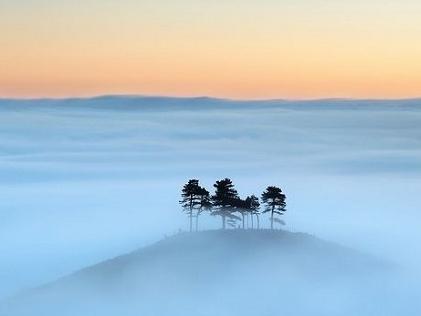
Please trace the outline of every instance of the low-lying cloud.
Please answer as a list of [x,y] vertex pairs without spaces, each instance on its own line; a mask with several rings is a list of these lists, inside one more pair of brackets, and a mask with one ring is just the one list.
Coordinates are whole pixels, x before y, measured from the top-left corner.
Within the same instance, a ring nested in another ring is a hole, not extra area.
[[[202,99],[101,98],[89,100],[51,101],[0,101],[0,241],[2,259],[0,263],[0,298],[12,294],[17,290],[49,281],[88,265],[144,245],[185,227],[185,219],[178,205],[180,187],[189,178],[199,178],[210,190],[215,180],[227,176],[232,178],[241,195],[260,194],[267,185],[281,185],[288,197],[287,228],[296,231],[304,231],[390,259],[410,269],[421,263],[420,250],[419,217],[421,164],[421,101],[356,101],[244,102]],[[214,218],[204,217],[202,227],[216,228],[220,224]]]

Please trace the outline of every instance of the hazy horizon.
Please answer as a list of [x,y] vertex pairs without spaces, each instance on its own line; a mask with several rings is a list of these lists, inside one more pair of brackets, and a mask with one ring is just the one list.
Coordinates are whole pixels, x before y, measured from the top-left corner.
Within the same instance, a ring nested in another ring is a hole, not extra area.
[[82,95],[72,95],[55,97],[46,95],[37,97],[0,97],[0,100],[25,101],[59,100],[69,100],[78,99],[83,100],[107,98],[152,98],[175,99],[210,99],[223,101],[254,102],[260,102],[281,101],[291,102],[334,101],[387,101],[409,101],[413,100],[416,101],[421,100],[421,96],[406,97],[394,98],[357,98],[344,96],[342,97],[333,97],[311,98],[284,98],[280,96],[273,98],[249,98],[221,97],[209,95],[200,95],[202,94],[194,95],[176,95],[154,94],[133,94],[106,93],[102,94]]

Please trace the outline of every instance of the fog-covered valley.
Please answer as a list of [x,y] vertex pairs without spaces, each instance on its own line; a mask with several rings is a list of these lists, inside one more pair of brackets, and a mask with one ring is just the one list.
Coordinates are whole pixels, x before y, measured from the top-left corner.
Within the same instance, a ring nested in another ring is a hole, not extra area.
[[[265,316],[280,311],[294,315],[307,314],[311,310],[313,315],[354,315],[365,311],[367,315],[393,315],[409,313],[418,307],[415,298],[420,278],[417,267],[421,264],[421,217],[419,213],[421,201],[421,100],[380,101],[325,100],[317,101],[230,101],[201,98],[186,99],[127,97],[104,97],[93,99],[0,101],[0,299],[5,299],[25,289],[48,283],[75,271],[148,245],[187,228],[187,219],[178,205],[181,186],[190,178],[198,178],[210,191],[215,180],[226,177],[232,178],[241,196],[261,193],[267,185],[279,185],[287,195],[286,230],[308,233],[366,254],[392,266],[393,272],[375,274],[376,268],[370,269],[370,281],[363,275],[353,284],[351,278],[332,272],[332,280],[320,280],[310,285],[301,274],[270,273],[270,262],[266,271],[257,268],[246,282],[236,279],[236,274],[217,279],[230,284],[201,282],[201,291],[213,292],[219,305],[213,307],[207,296],[200,314],[197,309],[190,310],[192,315],[237,314],[257,314],[265,306]],[[204,215],[200,225],[203,230],[219,228],[220,220]],[[253,295],[244,293],[245,289],[253,291],[253,277],[261,280]],[[188,309],[189,300],[172,302]],[[257,266],[270,260],[256,255]],[[221,294],[225,291],[238,293],[230,298]],[[267,217],[262,216],[262,226],[269,227]],[[126,307],[131,310],[136,304],[129,300]],[[247,268],[238,264],[238,271]]]

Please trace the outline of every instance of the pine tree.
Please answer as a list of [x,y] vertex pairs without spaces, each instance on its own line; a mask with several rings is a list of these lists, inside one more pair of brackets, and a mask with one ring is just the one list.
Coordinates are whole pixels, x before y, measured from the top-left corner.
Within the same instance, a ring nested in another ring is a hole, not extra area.
[[213,209],[211,214],[214,216],[221,216],[222,222],[222,229],[226,229],[226,222],[228,218],[230,221],[231,226],[235,220],[241,219],[233,213],[237,210],[235,210],[235,204],[238,199],[238,194],[231,180],[227,178],[218,181],[214,184],[215,192],[211,199],[212,199]]
[[236,211],[241,214],[242,228],[243,229],[245,229],[245,217],[248,216],[249,211],[248,206],[248,201],[240,198],[237,198],[233,200],[233,206],[235,210]]
[[260,206],[259,199],[254,195],[250,195],[252,196],[248,196],[245,201],[246,207],[247,212],[250,214],[251,220],[252,228],[254,228],[254,222],[253,217],[256,216],[257,220],[257,224],[258,224],[257,228],[259,228],[259,210]]
[[199,217],[202,212],[211,210],[212,206],[212,204],[210,200],[210,195],[209,190],[208,192],[206,188],[198,186],[198,190],[197,194],[198,198],[198,201],[196,215],[195,214],[196,220],[195,227],[196,231],[198,231],[198,227]]
[[262,194],[262,200],[265,205],[264,213],[270,212],[271,229],[273,230],[274,216],[275,214],[279,215],[283,215],[286,210],[286,197],[280,188],[273,186],[269,186]]
[[200,203],[199,190],[200,192],[199,180],[195,179],[191,179],[183,186],[181,195],[182,199],[179,202],[183,208],[183,210],[187,213],[189,220],[189,231],[192,232],[193,228],[193,222],[194,210]]

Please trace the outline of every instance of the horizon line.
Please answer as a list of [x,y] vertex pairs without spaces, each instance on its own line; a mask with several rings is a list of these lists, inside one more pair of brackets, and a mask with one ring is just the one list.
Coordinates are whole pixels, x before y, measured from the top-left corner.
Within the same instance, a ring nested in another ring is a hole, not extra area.
[[233,102],[304,102],[327,101],[412,101],[421,100],[421,95],[417,97],[387,98],[377,98],[331,97],[309,98],[248,98],[221,97],[205,95],[190,95],[186,96],[174,95],[142,94],[98,94],[83,96],[43,97],[0,97],[0,101],[56,101],[79,100],[89,100],[109,98],[147,98],[156,99],[160,98],[173,99],[203,99]]

